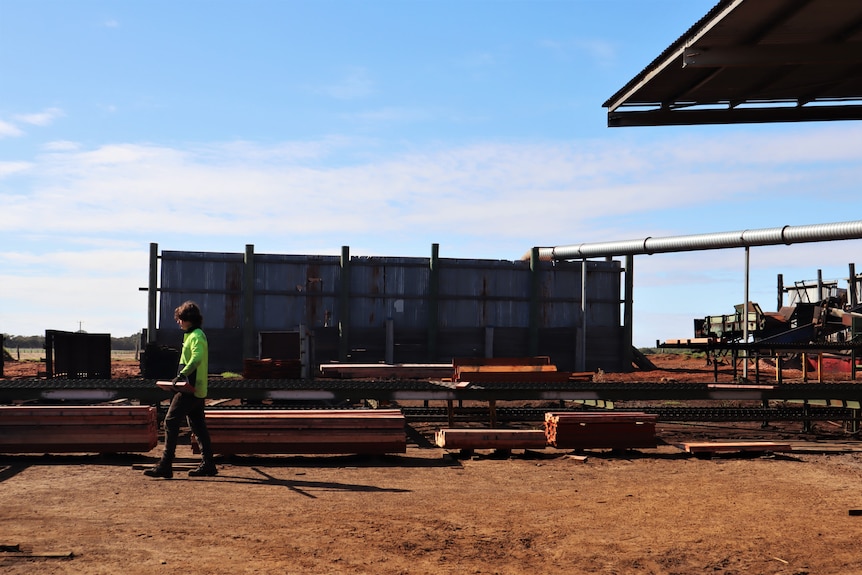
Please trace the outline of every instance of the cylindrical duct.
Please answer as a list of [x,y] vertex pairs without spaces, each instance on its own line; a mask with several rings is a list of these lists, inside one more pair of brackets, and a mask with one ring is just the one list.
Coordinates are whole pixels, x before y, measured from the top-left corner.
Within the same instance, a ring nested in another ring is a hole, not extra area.
[[639,240],[629,240],[580,244],[564,246],[539,248],[539,258],[546,261],[553,260],[569,260],[628,255],[650,254],[757,246],[775,245],[853,239],[862,239],[862,220],[844,222],[782,227],[658,238],[649,237]]

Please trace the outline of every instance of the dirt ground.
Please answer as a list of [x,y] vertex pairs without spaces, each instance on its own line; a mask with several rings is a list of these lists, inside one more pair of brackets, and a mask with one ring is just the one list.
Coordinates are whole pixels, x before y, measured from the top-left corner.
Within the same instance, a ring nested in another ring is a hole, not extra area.
[[[761,428],[760,424],[659,424],[660,447],[620,453],[599,450],[576,454],[562,450],[514,451],[508,458],[481,451],[466,460],[438,448],[409,447],[406,454],[377,457],[339,456],[221,457],[217,478],[188,478],[185,471],[197,461],[187,444],[182,446],[174,480],[149,479],[140,472],[157,459],[162,447],[139,455],[0,455],[0,572],[7,574],[341,574],[517,574],[521,573],[845,575],[862,572],[862,517],[850,512],[862,509],[862,445],[837,422],[823,422],[804,435],[798,423]],[[742,438],[791,442],[794,451],[782,455],[725,454],[708,459],[694,458],[673,445],[681,441]],[[674,356],[652,356],[662,370],[638,374],[638,379],[712,380],[712,368],[702,360]],[[609,381],[631,375],[603,374]]]

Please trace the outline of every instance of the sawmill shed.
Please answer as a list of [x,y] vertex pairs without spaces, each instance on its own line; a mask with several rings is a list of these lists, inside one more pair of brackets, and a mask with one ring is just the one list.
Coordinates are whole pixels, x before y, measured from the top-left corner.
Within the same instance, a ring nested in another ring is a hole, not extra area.
[[440,258],[438,245],[433,245],[429,258],[352,256],[344,247],[341,256],[266,254],[255,253],[251,244],[241,253],[161,251],[152,243],[150,257],[149,316],[147,335],[148,346],[179,349],[182,335],[173,318],[173,310],[185,300],[195,300],[205,312],[204,327],[210,342],[210,368],[211,372],[242,371],[245,360],[256,358],[302,360],[304,377],[313,377],[318,365],[334,362],[355,363],[449,363],[459,357],[523,357],[546,356],[562,371],[623,371],[631,338],[621,324],[621,264],[612,260],[581,262],[520,261]]

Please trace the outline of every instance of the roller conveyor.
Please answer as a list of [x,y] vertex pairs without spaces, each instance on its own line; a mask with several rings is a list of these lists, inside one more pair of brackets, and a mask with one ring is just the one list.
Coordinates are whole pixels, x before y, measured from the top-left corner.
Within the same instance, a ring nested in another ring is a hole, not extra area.
[[[212,379],[209,386],[209,399],[241,399],[255,402],[269,400],[343,401],[369,399],[384,401],[430,400],[477,401],[595,400],[616,401],[756,400],[763,401],[800,400],[835,400],[850,403],[862,401],[862,382],[815,382],[766,385],[735,385],[675,382],[594,382],[574,381],[559,383],[540,383],[518,380],[457,386],[451,382],[418,380],[346,380],[342,379],[286,380],[264,379]],[[0,404],[21,401],[66,401],[103,402],[131,398],[151,405],[167,399],[170,395],[156,386],[154,379],[5,379],[0,381]]]

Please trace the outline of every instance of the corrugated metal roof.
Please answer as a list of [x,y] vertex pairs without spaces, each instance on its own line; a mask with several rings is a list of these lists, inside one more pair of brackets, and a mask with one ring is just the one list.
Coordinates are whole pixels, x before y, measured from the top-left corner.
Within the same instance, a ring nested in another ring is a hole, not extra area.
[[862,3],[858,0],[722,0],[642,71],[603,104],[608,110],[608,126],[631,126],[862,119]]

